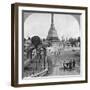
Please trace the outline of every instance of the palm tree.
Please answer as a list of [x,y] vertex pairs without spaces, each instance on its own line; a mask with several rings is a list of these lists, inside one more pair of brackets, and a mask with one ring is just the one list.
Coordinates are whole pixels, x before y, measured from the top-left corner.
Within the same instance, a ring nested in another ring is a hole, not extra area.
[[41,42],[40,37],[38,36],[33,36],[31,39],[32,44],[37,48],[37,47]]

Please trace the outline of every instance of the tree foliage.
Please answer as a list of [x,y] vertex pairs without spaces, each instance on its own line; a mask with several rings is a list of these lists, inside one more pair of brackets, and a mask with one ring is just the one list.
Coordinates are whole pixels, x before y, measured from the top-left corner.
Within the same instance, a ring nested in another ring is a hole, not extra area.
[[75,44],[78,42],[80,42],[80,37],[76,38],[69,38],[69,42],[71,43],[72,47],[77,45]]
[[40,44],[41,41],[39,36],[33,36],[31,39],[32,44],[36,47]]

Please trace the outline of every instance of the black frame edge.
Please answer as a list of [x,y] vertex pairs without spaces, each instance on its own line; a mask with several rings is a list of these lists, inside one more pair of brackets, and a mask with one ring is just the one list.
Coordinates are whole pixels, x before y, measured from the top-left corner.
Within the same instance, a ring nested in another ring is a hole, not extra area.
[[11,86],[14,86],[14,4],[11,4]]
[[86,50],[85,51],[86,57],[85,58],[86,62],[85,67],[86,65],[85,69],[86,77],[85,75],[86,83],[88,83],[88,6],[85,10],[85,20],[86,18],[85,23],[85,27],[86,25],[85,30],[86,30],[85,35],[86,36],[85,41],[86,47],[85,48]]
[[[18,17],[17,16],[18,15],[18,12],[17,12],[18,11],[17,8],[15,4],[11,4],[11,86],[13,86],[13,87],[17,87],[18,84],[18,29],[17,28],[18,28],[18,23],[17,22],[18,22]],[[16,17],[17,17],[17,18]]]
[[28,7],[29,6],[34,7],[32,6],[37,7],[41,7],[45,8],[43,7],[48,8],[58,8],[71,9],[81,9],[79,10],[87,9],[87,7],[85,6],[75,6],[71,5],[73,6],[69,5],[62,5],[50,4],[42,4],[30,3],[25,3],[18,2],[14,3],[15,5],[20,6],[27,6]]

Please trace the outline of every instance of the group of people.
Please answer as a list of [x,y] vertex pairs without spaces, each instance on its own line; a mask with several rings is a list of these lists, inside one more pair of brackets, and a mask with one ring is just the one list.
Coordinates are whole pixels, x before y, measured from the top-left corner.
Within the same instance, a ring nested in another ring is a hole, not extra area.
[[45,48],[41,47],[39,48],[35,49],[37,48],[35,48],[31,50],[30,55],[30,63],[34,64],[34,69],[36,66],[36,71],[38,68],[45,69],[45,62],[46,52]]
[[71,71],[72,70],[75,68],[76,64],[76,63],[75,59],[70,59],[72,60],[67,61],[69,62],[65,61],[64,60],[63,65],[64,71],[67,70]]

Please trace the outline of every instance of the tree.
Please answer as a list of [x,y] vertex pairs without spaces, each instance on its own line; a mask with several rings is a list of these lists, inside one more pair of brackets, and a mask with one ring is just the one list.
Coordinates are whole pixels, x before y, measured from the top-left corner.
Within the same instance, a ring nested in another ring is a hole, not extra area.
[[70,42],[72,47],[77,45],[76,44],[77,40],[74,38],[69,38],[69,42]]
[[43,41],[45,41],[45,38],[43,38]]
[[26,40],[26,38],[24,38],[24,43]]
[[32,44],[37,48],[37,47],[41,42],[40,37],[38,36],[33,36],[31,39]]
[[30,40],[30,37],[28,37],[28,40]]
[[78,37],[77,41],[80,42],[80,37]]

